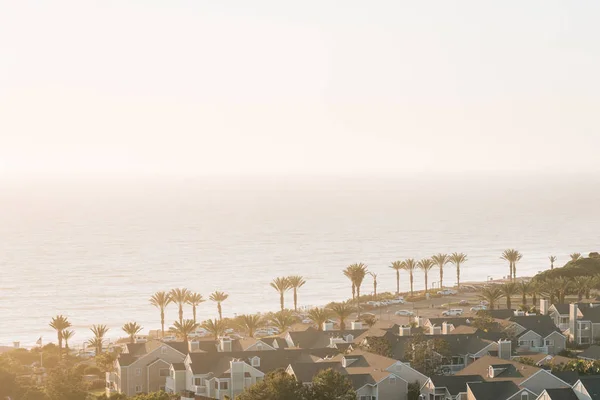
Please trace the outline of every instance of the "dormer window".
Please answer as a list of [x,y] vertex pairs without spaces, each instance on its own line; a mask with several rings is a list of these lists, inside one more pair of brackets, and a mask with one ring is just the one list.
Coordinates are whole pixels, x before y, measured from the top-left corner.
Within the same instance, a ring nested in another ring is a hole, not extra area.
[[161,354],[163,355],[167,354],[167,348],[166,346],[162,346],[161,349]]
[[521,400],[528,400],[529,396],[527,392],[522,392],[521,395]]
[[345,339],[347,343],[349,343],[353,342],[354,338],[353,335],[349,334],[350,335],[347,335]]
[[260,358],[258,357],[253,357],[251,360],[251,365],[254,367],[260,367]]
[[256,347],[258,351],[259,350],[260,352],[260,350],[264,350],[263,349],[262,343],[258,343]]

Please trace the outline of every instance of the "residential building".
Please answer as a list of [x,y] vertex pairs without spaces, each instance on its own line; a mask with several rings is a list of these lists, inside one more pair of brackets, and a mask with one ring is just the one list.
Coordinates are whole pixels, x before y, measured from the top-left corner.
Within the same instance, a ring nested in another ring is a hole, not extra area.
[[583,352],[579,353],[577,357],[581,359],[594,361],[595,360],[600,360],[600,346],[596,345],[591,345],[591,346],[584,350]]
[[474,382],[483,382],[484,380],[480,375],[465,375],[461,376],[457,375],[434,375],[429,378],[423,386],[422,384],[420,391],[422,400],[444,400],[448,399],[461,400],[467,400],[467,384]]
[[558,327],[554,324],[554,320],[549,315],[533,315],[529,316],[517,316],[509,318],[510,326],[505,330],[516,336],[518,341],[518,345],[517,352],[522,351],[531,351],[544,353],[554,355],[565,349],[567,337],[561,333]]
[[593,400],[600,399],[600,376],[589,376],[587,377],[582,377],[573,385],[573,389],[577,396],[579,400]]
[[572,388],[561,388],[559,389],[546,389],[538,396],[536,400],[579,400],[578,396]]
[[515,382],[508,380],[504,381],[489,381],[469,383],[467,385],[467,400],[534,400],[538,395],[525,387],[519,387]]

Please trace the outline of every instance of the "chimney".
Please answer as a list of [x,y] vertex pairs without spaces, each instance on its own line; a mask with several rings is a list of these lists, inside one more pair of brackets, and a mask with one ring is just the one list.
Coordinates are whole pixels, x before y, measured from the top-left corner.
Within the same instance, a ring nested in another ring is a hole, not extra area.
[[192,341],[190,342],[189,343],[189,351],[194,352],[199,350],[199,342],[197,341]]
[[231,352],[232,350],[232,343],[231,338],[227,337],[221,337],[219,340],[219,351],[222,352]]
[[342,367],[346,368],[354,362],[357,361],[357,358],[354,358],[345,356],[343,357],[342,358]]
[[352,321],[351,324],[351,329],[354,330],[359,330],[363,329],[362,324],[362,322],[357,320],[358,321]]
[[334,330],[334,324],[331,322],[327,321],[325,322],[324,322],[322,326],[323,326],[323,331],[330,331]]
[[539,311],[541,315],[546,315],[548,314],[549,302],[547,299],[540,299],[539,306]]
[[578,326],[577,321],[578,307],[577,303],[571,303],[569,309],[569,326],[570,336],[575,343],[577,343],[578,334],[577,330]]
[[430,327],[429,334],[432,335],[438,335],[442,333],[442,331],[441,327],[435,325],[431,325]]
[[245,362],[240,359],[233,359],[230,363],[230,368],[231,378],[230,389],[232,393],[235,397],[243,392],[245,384]]
[[498,341],[498,357],[502,359],[509,360],[511,359],[512,353],[512,342],[509,340],[502,340],[502,339]]
[[410,336],[411,334],[411,326],[409,325],[401,325],[399,328],[399,336]]

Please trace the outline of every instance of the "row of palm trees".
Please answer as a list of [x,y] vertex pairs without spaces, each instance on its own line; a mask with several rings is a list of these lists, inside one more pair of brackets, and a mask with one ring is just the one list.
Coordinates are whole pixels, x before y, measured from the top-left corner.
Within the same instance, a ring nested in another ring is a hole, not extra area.
[[293,295],[294,311],[297,311],[298,290],[307,282],[304,277],[297,275],[282,277],[278,277],[273,280],[269,285],[278,292],[280,297],[280,308],[282,312],[285,309],[284,298],[285,293],[290,290],[293,290]]

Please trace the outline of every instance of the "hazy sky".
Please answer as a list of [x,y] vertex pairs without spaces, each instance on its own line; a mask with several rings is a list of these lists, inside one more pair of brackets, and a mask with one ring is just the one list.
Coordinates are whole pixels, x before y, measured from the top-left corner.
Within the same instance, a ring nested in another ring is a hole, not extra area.
[[34,174],[199,173],[305,173],[506,170],[535,170],[600,171],[600,24],[600,2],[596,0],[482,1],[324,1],[232,1],[170,0],[60,1],[0,0],[0,175]]

